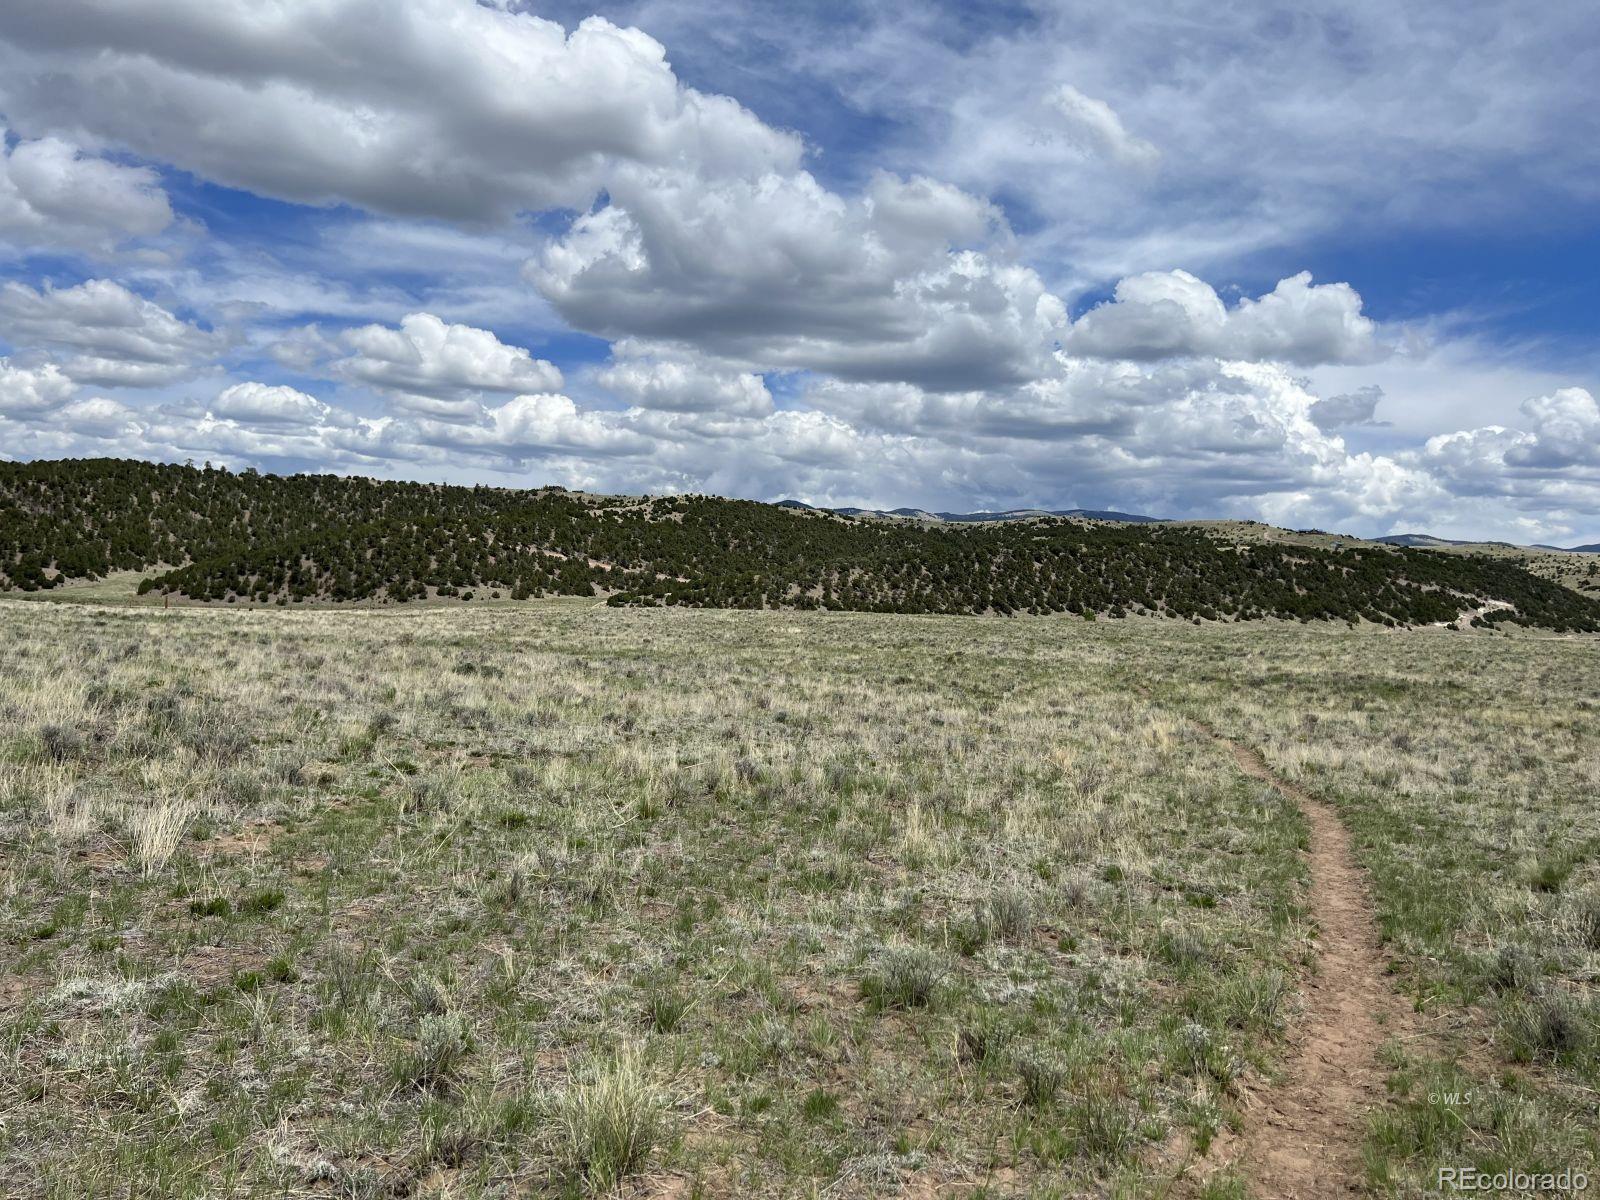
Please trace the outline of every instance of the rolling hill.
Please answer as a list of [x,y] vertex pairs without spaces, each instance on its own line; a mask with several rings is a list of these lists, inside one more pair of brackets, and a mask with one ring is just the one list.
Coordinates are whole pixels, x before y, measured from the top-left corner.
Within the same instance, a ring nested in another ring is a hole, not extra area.
[[805,510],[832,512],[842,516],[891,518],[958,523],[985,523],[1053,517],[1128,523],[1159,523],[1161,518],[1109,510],[1074,509],[1062,510],[1031,509],[967,512],[930,511],[907,507],[884,510],[855,507],[820,508],[795,500],[778,501],[778,506]]
[[1443,538],[1423,533],[1378,536],[1369,540],[1385,544],[1418,548],[1449,547],[1486,547],[1499,550],[1514,551],[1539,550],[1561,553],[1575,553],[1579,554],[1600,553],[1600,543],[1568,547],[1563,547],[1539,543],[1527,546],[1509,542]]
[[1089,523],[1075,517],[1043,516],[1027,521],[921,522],[863,519],[820,510],[700,496],[652,498],[583,495],[556,488],[513,490],[307,475],[285,477],[118,460],[0,463],[0,588],[41,591],[119,571],[149,571],[140,588],[203,602],[277,604],[567,595],[603,596],[611,605],[680,605],[734,608],[792,607],[915,613],[996,614],[1065,612],[1116,617],[1138,612],[1193,620],[1330,619],[1412,625],[1446,622],[1491,600],[1513,606],[1479,617],[1479,624],[1518,623],[1561,630],[1600,631],[1600,604],[1501,558],[1382,547],[1252,543],[1190,527],[1148,522]]

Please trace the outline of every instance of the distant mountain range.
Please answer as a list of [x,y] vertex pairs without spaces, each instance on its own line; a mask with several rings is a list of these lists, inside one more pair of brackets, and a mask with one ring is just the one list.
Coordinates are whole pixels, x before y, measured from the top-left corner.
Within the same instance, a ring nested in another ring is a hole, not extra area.
[[856,507],[844,507],[824,509],[795,500],[784,500],[777,503],[782,507],[834,512],[840,515],[854,517],[896,517],[905,519],[970,523],[996,522],[1048,517],[1063,517],[1142,524],[1157,523],[1165,519],[1111,510],[1072,509],[1068,510],[1022,509],[960,513],[954,512],[933,512],[915,508],[903,507],[890,510],[879,510]]
[[1501,541],[1462,539],[1449,539],[1421,533],[1409,533],[1381,536],[1367,540],[1392,545],[1419,548],[1426,548],[1438,546],[1459,546],[1476,545],[1511,550],[1537,549],[1570,553],[1600,553],[1600,543],[1569,547],[1562,547],[1546,544],[1535,544],[1527,546]]

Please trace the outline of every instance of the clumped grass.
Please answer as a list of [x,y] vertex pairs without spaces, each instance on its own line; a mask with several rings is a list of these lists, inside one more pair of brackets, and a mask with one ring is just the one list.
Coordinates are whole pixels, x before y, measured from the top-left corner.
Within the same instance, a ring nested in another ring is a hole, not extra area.
[[188,905],[190,913],[196,916],[227,916],[232,910],[231,901],[225,896],[212,896],[190,900]]
[[834,1094],[819,1087],[806,1094],[801,1106],[802,1112],[806,1119],[815,1122],[828,1120],[838,1112],[839,1098]]
[[1569,910],[1569,918],[1575,944],[1585,950],[1600,951],[1600,892],[1583,895],[1574,899]]
[[1566,853],[1554,852],[1535,861],[1528,869],[1528,885],[1537,892],[1550,893],[1559,892],[1570,878],[1576,865],[1576,860]]
[[1196,1194],[1196,1200],[1249,1200],[1249,1194],[1244,1179],[1232,1170],[1216,1174],[1206,1180]]
[[281,888],[272,887],[253,892],[241,898],[237,906],[239,913],[246,916],[260,916],[277,910],[285,902],[286,894]]
[[1163,930],[1157,942],[1157,950],[1162,959],[1181,972],[1185,973],[1203,968],[1209,961],[1211,954],[1210,948],[1203,937],[1192,929],[1177,927]]
[[454,1014],[430,1013],[421,1018],[414,1042],[398,1051],[391,1062],[391,1074],[396,1084],[405,1088],[435,1090],[447,1089],[458,1080],[473,1047],[472,1034],[464,1019]]
[[64,763],[81,755],[86,748],[87,740],[79,731],[59,725],[49,724],[42,727],[38,733],[44,757],[55,763]]
[[1022,1103],[1035,1109],[1045,1109],[1053,1106],[1058,1096],[1068,1081],[1068,1071],[1064,1064],[1044,1056],[1029,1054],[1020,1057],[1017,1063],[1017,1070],[1020,1083]]
[[410,1010],[419,1018],[442,1014],[448,1010],[450,999],[446,985],[432,975],[419,974],[405,981],[402,990]]
[[1519,1062],[1552,1061],[1568,1060],[1584,1052],[1593,1040],[1593,1014],[1575,1000],[1557,993],[1547,993],[1511,1001],[1504,1007],[1501,1030],[1512,1059]]
[[132,857],[147,878],[162,871],[175,853],[194,814],[194,808],[185,800],[157,800],[133,808],[128,817],[128,826],[132,847]]
[[933,1006],[948,972],[948,967],[935,951],[922,946],[896,946],[881,952],[872,971],[862,979],[861,988],[864,997],[880,1008],[918,1009]]
[[978,1014],[961,1025],[957,1035],[957,1053],[962,1060],[985,1065],[998,1060],[1010,1044],[1013,1031],[998,1019],[992,1012],[981,1010]]
[[337,1010],[350,1010],[362,1005],[378,986],[378,973],[370,957],[342,945],[335,944],[326,950],[321,972],[327,1001]]
[[1138,1126],[1127,1097],[1113,1079],[1088,1082],[1079,1098],[1069,1105],[1063,1115],[1063,1123],[1075,1134],[1078,1151],[1092,1159],[1107,1163],[1116,1163],[1126,1158],[1138,1141]]
[[583,1066],[568,1085],[554,1096],[549,1107],[558,1133],[558,1162],[563,1171],[595,1192],[609,1192],[642,1169],[665,1133],[665,1103],[657,1086],[648,1075],[640,1049],[628,1045],[612,1056],[596,1057]]
[[693,1006],[692,998],[682,990],[669,986],[657,986],[650,989],[645,1002],[645,1013],[647,1022],[653,1031],[659,1033],[670,1033],[676,1030]]
[[1033,901],[1026,891],[1016,888],[998,888],[986,901],[986,919],[999,937],[1015,942],[1024,941],[1032,933],[1034,922]]
[[1534,987],[1541,980],[1542,974],[1536,959],[1525,946],[1507,944],[1499,948],[1487,970],[1487,982],[1492,989],[1502,992],[1517,992]]

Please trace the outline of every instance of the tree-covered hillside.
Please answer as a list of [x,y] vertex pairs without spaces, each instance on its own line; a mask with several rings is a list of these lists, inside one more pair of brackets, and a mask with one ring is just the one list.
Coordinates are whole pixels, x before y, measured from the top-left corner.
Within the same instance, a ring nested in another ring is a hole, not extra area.
[[1163,525],[1095,525],[1056,519],[958,526],[888,523],[758,503],[695,496],[651,499],[582,496],[555,489],[521,491],[319,476],[285,477],[114,460],[0,463],[0,587],[36,590],[120,570],[163,568],[140,586],[200,600],[229,602],[406,601],[427,597],[604,595],[611,603],[955,613],[1151,613],[1193,619],[1284,617],[1416,624],[1454,620],[1463,609],[1493,599],[1514,605],[1482,619],[1600,632],[1600,604],[1500,560],[1420,551],[1235,544],[1191,528]]

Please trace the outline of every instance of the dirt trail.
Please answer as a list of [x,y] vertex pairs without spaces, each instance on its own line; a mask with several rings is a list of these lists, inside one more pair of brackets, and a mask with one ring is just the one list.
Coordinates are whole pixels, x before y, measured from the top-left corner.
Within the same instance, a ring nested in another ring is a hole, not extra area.
[[1415,1024],[1413,1012],[1388,984],[1374,910],[1364,873],[1353,857],[1350,836],[1330,806],[1272,771],[1259,753],[1198,722],[1199,728],[1229,750],[1242,773],[1272,786],[1296,802],[1309,824],[1310,910],[1319,930],[1315,971],[1303,980],[1304,1013],[1290,1036],[1290,1048],[1280,1082],[1253,1093],[1247,1105],[1240,1134],[1215,1142],[1210,1155],[1191,1166],[1190,1176],[1207,1177],[1230,1164],[1240,1171],[1259,1200],[1313,1200],[1361,1194],[1362,1156],[1366,1114],[1384,1099],[1386,1074],[1376,1055],[1383,1042]]

